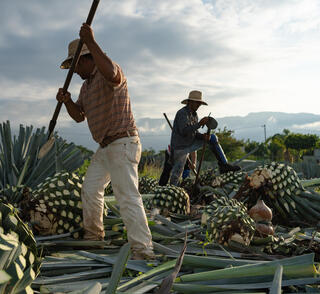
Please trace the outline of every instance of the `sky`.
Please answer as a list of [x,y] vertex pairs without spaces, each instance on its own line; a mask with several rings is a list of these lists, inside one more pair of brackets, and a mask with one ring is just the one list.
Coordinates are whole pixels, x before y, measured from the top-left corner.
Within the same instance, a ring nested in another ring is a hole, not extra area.
[[[128,80],[128,86],[135,118],[161,118],[164,111],[171,119],[181,106],[180,102],[188,96],[189,90],[202,90],[204,100],[210,105],[199,109],[199,117],[210,114],[216,118],[230,116],[243,116],[253,112],[270,111],[292,113],[307,113],[320,114],[320,85],[318,81],[320,74],[320,0],[314,0],[211,0],[122,0],[101,0],[92,24],[97,42],[110,57],[121,66]],[[63,86],[67,71],[59,69],[59,65],[66,56],[68,43],[78,37],[79,29],[86,18],[92,1],[84,0],[57,0],[53,1],[37,0],[0,0],[0,122],[9,120],[13,127],[21,124],[39,127],[48,126],[56,105],[55,96],[58,88]],[[72,135],[88,136],[86,123],[77,124],[71,120],[63,107],[56,128],[64,136]],[[68,89],[76,100],[82,81],[75,74]]]

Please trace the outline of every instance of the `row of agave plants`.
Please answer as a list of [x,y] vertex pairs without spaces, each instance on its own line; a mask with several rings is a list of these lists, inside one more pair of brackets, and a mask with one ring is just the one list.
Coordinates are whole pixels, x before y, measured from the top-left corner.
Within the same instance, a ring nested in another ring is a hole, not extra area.
[[[33,293],[30,285],[39,272],[40,257],[38,253],[34,235],[56,235],[68,234],[77,239],[81,237],[82,217],[81,191],[83,176],[74,172],[83,162],[80,151],[72,144],[68,144],[57,136],[54,147],[42,159],[38,158],[39,149],[45,142],[47,138],[44,128],[33,132],[33,128],[20,126],[19,136],[12,136],[9,121],[0,125],[1,142],[0,146],[1,206],[1,256],[0,263],[1,277],[0,284],[2,293]],[[256,168],[249,172],[240,172],[221,175],[215,170],[208,170],[201,174],[199,187],[194,188],[192,178],[182,182],[180,188],[171,186],[160,187],[155,179],[144,177],[139,179],[139,189],[142,194],[152,194],[152,197],[145,197],[145,206],[150,215],[160,214],[166,217],[171,216],[194,219],[201,219],[201,230],[207,242],[219,244],[225,246],[236,243],[247,246],[255,242],[264,242],[266,253],[290,255],[295,248],[290,248],[281,238],[277,238],[273,224],[280,224],[291,226],[313,226],[317,224],[320,213],[320,195],[311,190],[306,190],[305,186],[313,183],[301,181],[293,169],[281,163],[270,163]],[[117,209],[109,203],[108,208],[118,217]],[[112,184],[106,188],[106,195],[112,194]],[[109,223],[114,221],[118,222],[118,219],[109,219]],[[125,233],[120,238],[125,238]],[[125,232],[125,228],[120,229]]]

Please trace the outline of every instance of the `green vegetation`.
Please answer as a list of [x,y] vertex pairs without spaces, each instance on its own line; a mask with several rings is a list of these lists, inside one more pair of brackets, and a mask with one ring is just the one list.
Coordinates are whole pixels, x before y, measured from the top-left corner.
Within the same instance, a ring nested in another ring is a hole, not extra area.
[[84,176],[86,173],[87,169],[90,164],[90,160],[89,159],[85,159],[83,164],[76,170],[76,173],[80,176]]
[[155,165],[144,165],[144,166],[142,170],[143,171],[139,171],[139,177],[142,177],[147,176],[155,179],[159,179],[162,171],[162,167]]
[[73,143],[67,144],[65,140],[55,135],[55,142],[52,148],[48,151],[46,155],[40,159],[38,156],[40,148],[47,142],[47,134],[44,127],[40,129],[33,130],[33,126],[26,126],[20,125],[19,132],[17,135],[13,135],[11,129],[9,121],[0,124],[0,190],[11,186],[19,186],[24,185],[33,189],[45,179],[53,175],[57,172],[63,170],[72,171],[82,165],[83,160],[80,151]]
[[[249,156],[249,159],[258,160],[281,161],[292,163],[301,161],[304,155],[312,155],[315,149],[320,147],[320,137],[314,134],[309,134],[291,133],[288,129],[284,129],[282,133],[279,133],[267,138],[266,142],[259,142],[249,139],[246,141],[238,140],[233,137],[233,131],[225,129],[216,131],[220,143],[227,157],[231,161],[236,160],[245,154],[249,153],[255,149],[257,149],[253,154]],[[211,156],[208,150],[205,155],[205,160],[212,160],[212,154]]]

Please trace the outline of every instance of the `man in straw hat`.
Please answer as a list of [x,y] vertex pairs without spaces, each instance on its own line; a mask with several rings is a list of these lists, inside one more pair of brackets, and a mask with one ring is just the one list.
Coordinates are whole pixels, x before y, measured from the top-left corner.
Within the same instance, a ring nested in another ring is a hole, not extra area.
[[234,166],[229,164],[221,147],[216,136],[214,134],[208,135],[199,133],[198,129],[208,123],[210,117],[203,117],[199,122],[198,120],[197,111],[200,105],[207,105],[207,103],[202,100],[202,92],[194,90],[190,92],[188,98],[183,100],[181,103],[186,105],[177,112],[174,120],[172,133],[171,136],[171,145],[172,151],[171,158],[173,162],[173,166],[170,180],[170,184],[178,185],[186,160],[188,154],[203,147],[203,140],[207,140],[210,149],[214,154],[217,159],[220,173],[225,173],[231,171],[236,171],[240,170],[240,166]]
[[[100,146],[92,158],[86,174],[81,193],[83,209],[84,240],[103,240],[105,235],[103,223],[104,197],[104,190],[112,178],[112,187],[117,201],[119,205],[122,218],[127,229],[128,240],[131,245],[133,259],[150,259],[154,257],[151,235],[148,225],[141,196],[138,189],[138,165],[141,154],[141,146],[138,132],[131,109],[130,100],[127,87],[127,81],[119,65],[110,59],[101,49],[95,40],[93,31],[89,25],[83,24],[80,30],[80,37],[84,44],[75,71],[84,81],[77,101],[73,102],[69,92],[65,93],[60,88],[57,94],[57,100],[64,103],[69,114],[76,122],[82,122],[86,119],[93,138]],[[61,63],[61,68],[69,68],[77,47],[79,39],[70,42],[68,50],[68,57]]]

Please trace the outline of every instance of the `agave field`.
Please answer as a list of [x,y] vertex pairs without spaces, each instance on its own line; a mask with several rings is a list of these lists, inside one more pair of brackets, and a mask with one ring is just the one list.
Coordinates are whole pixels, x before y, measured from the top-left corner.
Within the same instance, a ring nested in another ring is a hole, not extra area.
[[47,136],[45,130],[21,126],[18,136],[12,136],[9,122],[0,124],[0,293],[71,293],[75,294],[126,293],[307,293],[320,291],[319,263],[320,259],[320,196],[319,192],[320,179],[302,180],[293,168],[283,163],[273,162],[253,165],[238,172],[220,175],[217,169],[203,170],[199,177],[199,185],[193,187],[194,179],[188,178],[182,181],[180,187],[158,185],[158,179],[145,176],[139,178],[139,185],[153,238],[156,260],[132,260],[125,227],[122,221],[117,203],[112,191],[112,182],[105,190],[105,205],[104,224],[106,236],[104,241],[82,241],[82,213],[81,190],[84,176],[79,170],[83,163],[81,152],[75,145],[67,143],[56,135],[54,146],[42,159],[38,158],[40,147],[46,142]]

